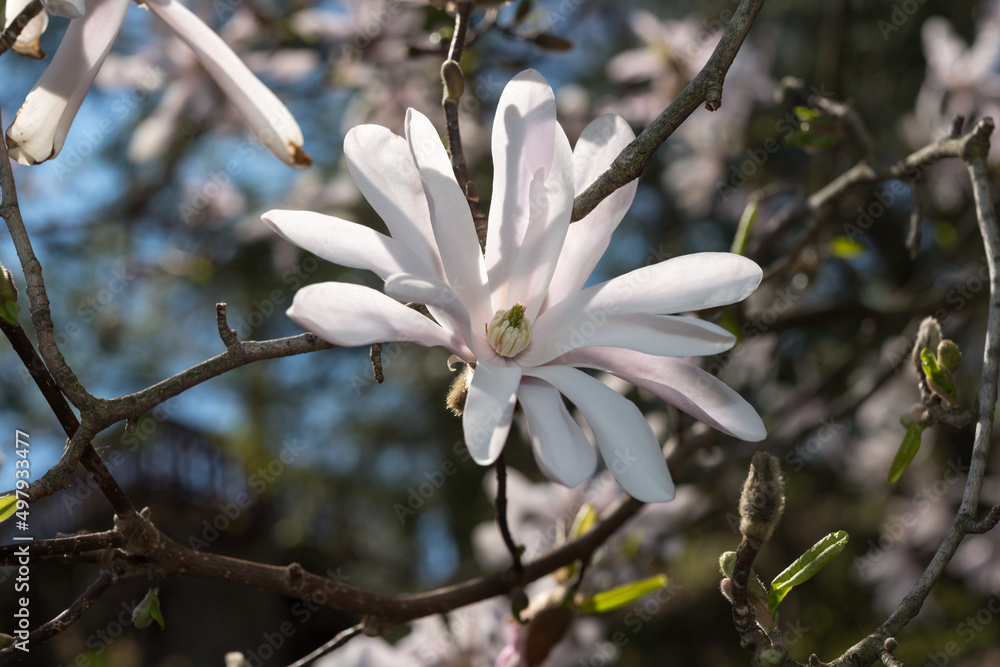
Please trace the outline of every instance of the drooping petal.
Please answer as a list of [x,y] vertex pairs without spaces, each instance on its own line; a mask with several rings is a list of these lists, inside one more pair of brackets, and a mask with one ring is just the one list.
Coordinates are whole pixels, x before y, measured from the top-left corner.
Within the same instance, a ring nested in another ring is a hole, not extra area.
[[[43,10],[30,20],[20,33],[11,48],[20,55],[37,59],[45,58],[45,54],[40,50],[40,38],[48,26],[48,13]],[[3,20],[3,29],[5,30],[28,4],[30,4],[31,0],[7,0]]]
[[366,199],[385,223],[392,237],[403,244],[435,270],[439,278],[445,277],[435,240],[426,198],[421,180],[406,140],[383,127],[375,125],[362,125],[351,129],[344,139],[344,153],[348,167],[354,181]]
[[561,253],[571,217],[574,197],[573,178],[573,160],[569,142],[558,123],[555,127],[554,151],[551,168],[547,172],[541,168],[537,170],[529,188],[528,201],[529,224],[516,257],[506,290],[501,286],[492,290],[494,309],[508,308],[516,303],[524,303],[526,316],[531,320],[535,319],[544,300]]
[[437,280],[406,274],[397,274],[389,277],[385,284],[385,293],[400,301],[424,304],[435,318],[446,330],[458,332],[465,340],[475,356],[465,358],[470,362],[474,362],[479,358],[492,359],[495,355],[487,342],[477,336],[472,335],[469,313],[458,297],[447,284]]
[[488,218],[486,260],[494,305],[502,300],[497,292],[506,286],[513,270],[529,222],[529,191],[531,182],[540,168],[547,178],[552,166],[556,137],[556,107],[554,95],[546,80],[536,71],[530,69],[516,75],[503,90],[497,108],[492,137],[492,151],[494,163],[494,179]]
[[314,254],[333,263],[348,267],[371,270],[384,280],[390,275],[397,273],[406,273],[429,277],[433,275],[431,269],[399,241],[361,225],[330,216],[308,211],[272,210],[262,215],[262,219],[276,232],[285,239]]
[[659,444],[642,414],[634,404],[596,379],[579,370],[565,366],[548,366],[526,369],[524,374],[545,380],[565,395],[581,411],[594,433],[603,458],[608,468],[625,491],[637,499],[646,502],[664,502],[674,499],[675,488]]
[[517,358],[518,363],[528,367],[545,364],[557,359],[563,364],[562,355],[579,348],[596,346],[622,348],[664,356],[700,356],[720,353],[731,348],[735,342],[735,337],[717,325],[694,318],[678,316],[661,316],[638,313],[606,315],[599,312],[593,313],[583,312],[562,322],[549,317],[540,318],[533,330],[531,343]]
[[466,444],[474,460],[481,465],[488,465],[494,462],[502,450],[508,435],[516,402],[516,394],[522,375],[521,367],[515,364],[499,365],[480,360],[475,369],[466,400],[462,421]]
[[[546,307],[557,303],[577,293],[584,285],[609,245],[613,233],[631,205],[635,195],[638,181],[634,180],[609,195],[585,217],[570,225],[556,271],[552,278],[547,294]],[[573,152],[576,194],[581,193],[607,169],[618,155],[635,137],[627,122],[616,115],[608,114],[593,120],[581,133]]]
[[86,14],[86,9],[84,0],[42,0],[43,7],[49,14],[70,19],[76,19],[82,17]]
[[406,133],[413,160],[420,174],[427,200],[435,239],[450,287],[462,300],[469,312],[474,326],[487,323],[493,315],[489,305],[489,295],[485,266],[467,200],[458,185],[447,153],[435,128],[427,117],[411,108],[406,113]]
[[527,420],[532,448],[538,466],[546,476],[570,487],[575,487],[593,474],[597,464],[597,452],[579,426],[569,413],[558,390],[547,383],[536,378],[524,377],[517,392],[519,403]]
[[622,314],[635,313],[672,314],[730,304],[742,300],[755,290],[762,278],[762,271],[756,263],[742,256],[731,253],[708,252],[681,256],[641,268],[584,290],[558,303],[550,303],[550,307],[537,319],[536,326],[540,326],[543,319],[568,320],[577,318],[579,313],[587,313],[591,318],[596,314]]
[[756,442],[766,438],[766,430],[760,416],[745,399],[719,379],[685,360],[646,354],[628,350],[605,348],[582,348],[566,354],[561,360],[567,364],[606,371],[654,394],[699,420],[725,433],[744,440]]
[[247,122],[256,138],[278,158],[293,167],[304,168],[311,165],[312,159],[302,150],[303,140],[302,132],[291,113],[272,91],[261,82],[223,40],[194,14],[176,0],[147,0],[145,4],[156,16],[166,23],[173,32],[192,49],[205,69],[209,73]]
[[34,165],[55,157],[61,150],[72,122],[117,35],[129,5],[129,0],[87,0],[86,15],[71,22],[51,63],[27,96],[23,105],[6,133],[10,156],[21,164]]
[[384,342],[413,342],[427,347],[440,346],[460,355],[469,353],[464,345],[431,320],[380,292],[364,286],[345,283],[329,282],[306,286],[297,292],[287,314],[291,319],[307,330],[332,344],[352,347]]

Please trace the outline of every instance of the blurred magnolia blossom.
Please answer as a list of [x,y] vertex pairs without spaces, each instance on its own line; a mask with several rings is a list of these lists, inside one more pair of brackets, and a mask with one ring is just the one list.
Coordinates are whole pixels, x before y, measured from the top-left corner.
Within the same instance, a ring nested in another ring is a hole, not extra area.
[[[722,107],[715,112],[697,111],[677,129],[668,145],[668,165],[663,174],[663,185],[676,195],[680,206],[693,215],[704,215],[712,202],[713,196],[728,179],[728,163],[742,154],[742,139],[755,102],[766,102],[775,85],[768,75],[774,57],[770,50],[761,49],[748,40],[738,54],[726,78]],[[679,20],[660,21],[654,14],[642,9],[631,12],[629,24],[644,43],[642,47],[618,54],[606,65],[609,79],[629,84],[646,83],[644,87],[607,106],[608,110],[619,114],[633,122],[649,124],[665,109],[706,64],[722,35],[722,29],[709,30],[704,21],[694,16]]]
[[[85,0],[86,15],[72,21],[51,63],[29,94],[6,134],[10,155],[22,164],[37,164],[58,156],[77,112],[109,53],[124,20],[130,0]],[[312,160],[302,150],[303,137],[300,128],[286,107],[250,70],[224,41],[195,15],[176,0],[151,0],[143,5],[160,19],[174,35],[191,49],[200,64],[212,77],[244,118],[257,138],[277,157],[291,166],[308,167]],[[176,115],[173,111],[198,90],[194,83],[182,76],[180,86],[166,102],[166,117],[171,118]],[[161,125],[147,133],[155,135],[150,141],[161,143],[172,129]]]
[[[635,195],[635,182],[614,192],[580,222],[569,225],[575,195],[601,174],[635,135],[621,118],[607,114],[585,128],[574,151],[557,121],[553,91],[538,73],[530,69],[513,78],[501,95],[493,131],[494,179],[485,254],[481,251],[468,205],[436,129],[426,117],[412,109],[407,113],[405,139],[380,126],[360,126],[348,132],[343,153],[358,187],[389,228],[391,236],[336,218],[310,212],[274,210],[262,218],[282,237],[336,264],[371,270],[385,281],[385,294],[364,286],[334,282],[308,286],[297,292],[288,316],[308,330],[336,345],[357,346],[396,341],[443,347],[474,369],[457,380],[465,440],[473,459],[483,466],[494,462],[505,444],[517,403],[526,417],[536,461],[545,475],[572,488],[594,474],[597,452],[563,403],[563,395],[581,410],[609,469],[625,490],[642,501],[661,502],[674,498],[674,486],[658,441],[636,405],[579,368],[605,371],[647,390],[719,430],[743,439],[759,440],[766,436],[762,421],[750,405],[721,381],[680,357],[713,354],[731,348],[736,339],[723,328],[701,320],[672,314],[729,304],[744,299],[760,282],[762,269],[742,255],[705,253],[672,258],[582,290]],[[432,319],[402,304],[425,304]]]

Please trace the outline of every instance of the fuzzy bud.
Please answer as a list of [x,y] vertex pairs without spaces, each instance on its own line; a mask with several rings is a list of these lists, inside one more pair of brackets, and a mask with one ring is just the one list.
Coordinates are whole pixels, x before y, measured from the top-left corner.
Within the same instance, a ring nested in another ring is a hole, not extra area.
[[949,371],[955,371],[960,364],[962,356],[958,345],[953,341],[946,339],[940,342],[937,348],[937,355],[939,363]]
[[759,451],[754,454],[740,500],[739,511],[741,517],[740,530],[744,537],[757,540],[761,543],[766,542],[772,534],[782,515],[784,507],[784,482],[778,459],[772,455]]
[[441,68],[441,76],[444,89],[444,99],[447,101],[458,101],[461,97],[464,91],[464,78],[461,68],[457,62],[449,59],[444,62]]
[[920,324],[911,354],[911,358],[919,376],[923,374],[920,351],[925,348],[936,350],[942,339],[941,328],[935,317],[926,317]]
[[0,302],[11,301],[16,302],[18,297],[18,292],[12,275],[10,271],[0,263]]

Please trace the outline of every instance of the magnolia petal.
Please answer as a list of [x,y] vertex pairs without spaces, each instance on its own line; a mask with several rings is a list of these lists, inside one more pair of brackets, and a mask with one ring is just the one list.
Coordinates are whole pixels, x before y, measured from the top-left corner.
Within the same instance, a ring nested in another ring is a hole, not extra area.
[[510,427],[517,397],[516,393],[522,376],[521,368],[517,364],[497,365],[480,360],[477,364],[470,384],[462,418],[465,441],[473,459],[480,465],[491,465],[503,449]]
[[738,302],[753,292],[761,281],[762,271],[756,263],[742,256],[731,253],[708,252],[681,256],[634,270],[628,273],[584,290],[558,303],[552,303],[537,321],[535,326],[540,326],[543,318],[566,321],[577,318],[580,313],[587,313],[591,319],[600,314],[648,313],[661,315],[692,311]]
[[366,199],[385,223],[391,235],[432,267],[442,279],[445,275],[435,241],[427,201],[421,180],[406,140],[383,127],[375,125],[363,125],[352,128],[344,138],[344,153],[348,167],[354,181]]
[[554,153],[551,168],[547,174],[540,168],[536,173],[529,188],[529,224],[516,257],[504,299],[503,288],[493,290],[494,300],[501,294],[502,302],[493,301],[494,308],[508,308],[516,303],[523,303],[528,320],[534,320],[544,300],[561,253],[571,217],[574,197],[573,180],[573,158],[569,142],[558,123],[555,127]]
[[[613,233],[631,205],[635,195],[638,181],[633,180],[607,197],[585,217],[569,226],[562,253],[547,293],[547,306],[555,304],[577,293],[584,285],[609,245]],[[581,193],[610,167],[619,154],[635,137],[627,122],[619,116],[608,114],[593,120],[582,132],[573,151],[576,193]]]
[[247,122],[257,139],[282,161],[294,167],[303,168],[311,166],[312,160],[302,149],[303,139],[302,132],[291,113],[272,91],[261,82],[223,40],[194,14],[176,0],[146,0],[146,6],[192,49],[204,68],[213,78]]
[[526,375],[539,378],[551,384],[568,398],[583,414],[594,433],[602,456],[608,468],[625,491],[642,502],[665,502],[674,499],[675,488],[659,444],[642,414],[633,403],[594,378],[579,370],[564,366],[547,366],[524,370]]
[[70,19],[75,19],[83,17],[86,13],[86,8],[83,0],[42,0],[43,7],[49,14]]
[[562,363],[562,355],[581,347],[606,347],[623,348],[663,356],[699,356],[715,354],[731,349],[735,342],[735,337],[717,325],[694,318],[677,316],[661,316],[638,313],[607,315],[583,312],[565,322],[549,317],[547,311],[536,323],[529,346],[516,358],[519,364],[526,366],[537,366],[558,359]]
[[[40,37],[48,27],[48,14],[45,10],[41,11],[24,26],[11,48],[20,55],[37,59],[45,58],[45,54],[40,50]],[[22,11],[30,4],[32,0],[8,0],[5,6],[3,21],[4,31]]]
[[449,285],[467,308],[474,326],[488,323],[493,314],[489,307],[489,297],[485,266],[467,200],[458,185],[447,153],[435,128],[427,117],[412,108],[406,112],[406,133],[413,160],[420,174],[427,200],[435,238]]
[[74,118],[109,51],[117,35],[129,5],[129,0],[87,0],[85,16],[70,23],[52,61],[30,92],[6,134],[10,156],[21,164],[34,165],[55,157],[60,152]]
[[352,347],[384,342],[413,342],[427,347],[442,346],[457,354],[462,347],[435,322],[376,290],[364,286],[346,283],[329,282],[306,286],[297,292],[287,314],[291,319],[307,330],[332,344]]
[[528,424],[531,443],[536,462],[545,475],[569,487],[575,487],[593,475],[597,465],[597,452],[582,430],[569,413],[558,390],[539,379],[524,377],[518,390],[518,400]]
[[529,221],[529,204],[527,197],[532,179],[540,168],[547,177],[552,167],[556,138],[556,102],[551,88],[538,71],[529,69],[516,75],[503,90],[497,107],[492,138],[492,152],[494,163],[494,179],[488,218],[487,244],[485,254],[494,305],[503,300],[503,291],[512,273]]
[[706,424],[735,437],[752,442],[763,440],[766,436],[766,430],[760,417],[751,405],[738,393],[713,375],[684,360],[641,353],[629,350],[593,347],[576,350],[566,354],[561,360],[568,365],[583,366],[608,372],[652,393]]
[[447,284],[435,279],[407,274],[394,274],[385,281],[385,293],[401,302],[410,302],[424,304],[439,323],[448,331],[458,331],[471,348],[469,354],[462,355],[463,359],[473,363],[479,357],[490,358],[494,356],[487,343],[480,338],[472,335],[469,313],[458,297]]
[[361,225],[334,217],[308,211],[272,210],[261,215],[264,222],[286,240],[330,262],[348,267],[371,270],[384,280],[390,275],[397,273],[406,273],[424,276],[433,276],[431,269],[399,241]]

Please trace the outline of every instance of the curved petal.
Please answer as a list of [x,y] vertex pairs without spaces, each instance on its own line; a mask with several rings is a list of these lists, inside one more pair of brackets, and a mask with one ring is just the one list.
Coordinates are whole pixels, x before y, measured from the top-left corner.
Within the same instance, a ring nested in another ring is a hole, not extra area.
[[495,354],[484,339],[473,335],[468,311],[448,285],[440,281],[407,274],[394,274],[387,279],[385,285],[385,293],[400,301],[424,304],[434,316],[447,330],[458,331],[471,349],[472,355],[462,357],[473,364],[479,358],[492,359]]
[[467,200],[456,182],[449,158],[436,130],[424,115],[411,108],[406,113],[406,135],[413,159],[419,172],[428,204],[435,239],[449,285],[466,306],[474,326],[488,323],[493,314],[489,306],[489,294],[485,266]]
[[597,465],[597,452],[582,430],[569,413],[558,390],[547,383],[536,378],[524,377],[521,382],[518,392],[519,403],[528,423],[531,444],[537,464],[545,475],[569,487],[575,487],[593,475]]
[[506,288],[492,285],[494,309],[507,309],[519,302],[524,304],[527,317],[534,321],[544,300],[561,254],[571,217],[574,197],[573,180],[573,158],[569,143],[562,128],[556,124],[554,150],[551,169],[547,173],[541,169],[537,170],[529,188],[529,221]]
[[334,217],[308,211],[272,210],[261,215],[264,222],[283,238],[330,262],[347,267],[371,270],[384,280],[390,275],[397,273],[407,273],[422,276],[433,276],[433,271],[429,267],[400,242],[364,226]]
[[364,286],[345,283],[329,282],[306,286],[297,292],[287,314],[291,319],[307,330],[335,345],[354,347],[379,342],[412,342],[428,347],[441,346],[457,354],[464,350],[464,346],[433,321],[376,290]]
[[707,252],[680,256],[634,270],[628,273],[584,290],[559,303],[553,303],[539,318],[536,325],[540,325],[544,317],[559,320],[575,319],[582,312],[592,319],[599,314],[624,314],[633,313],[672,314],[730,304],[744,299],[756,289],[762,279],[762,271],[756,263],[742,256],[731,253]]
[[[48,27],[48,15],[47,11],[41,11],[24,27],[11,47],[14,51],[23,56],[39,59],[44,58],[45,54],[40,50],[40,37]],[[3,18],[3,25],[4,31],[28,4],[30,4],[31,0],[7,0]]]
[[[610,195],[585,217],[569,226],[562,253],[547,293],[547,305],[555,304],[577,293],[584,285],[610,243],[610,238],[634,200],[638,180],[633,180]],[[581,193],[607,169],[618,155],[635,137],[627,122],[619,116],[608,114],[593,120],[582,132],[573,151],[576,193]]]
[[474,460],[481,465],[488,465],[494,462],[502,450],[507,438],[517,397],[516,393],[522,376],[521,368],[517,364],[497,365],[480,360],[475,369],[469,388],[462,419],[466,444]]
[[495,305],[503,295],[497,292],[507,285],[528,226],[530,184],[540,168],[547,177],[552,166],[556,137],[556,107],[554,95],[546,80],[537,71],[530,69],[517,74],[505,87],[498,103],[492,135],[492,152],[494,163],[494,178],[488,220],[487,241],[485,258]]
[[71,21],[52,61],[33,88],[6,133],[10,156],[22,164],[31,165],[40,163],[57,156],[62,148],[71,124],[116,38],[129,5],[129,0],[87,0],[86,5],[86,16]]
[[623,348],[663,356],[699,356],[715,354],[730,349],[735,342],[735,337],[717,325],[694,318],[677,316],[661,316],[638,313],[605,316],[600,313],[584,313],[566,321],[557,321],[546,314],[536,323],[529,346],[517,356],[517,362],[525,366],[535,366],[548,363],[560,357],[573,350],[585,347],[606,347]]
[[301,130],[291,113],[273,92],[259,80],[223,40],[194,14],[177,0],[146,0],[145,5],[170,28],[172,32],[192,49],[200,62],[244,118],[254,134],[275,156],[290,166],[302,168],[309,167],[313,160],[302,150],[303,138]]
[[524,374],[545,380],[565,395],[583,414],[594,433],[604,461],[623,489],[637,499],[646,502],[665,502],[674,499],[675,488],[659,444],[642,414],[633,403],[591,376],[576,369],[563,366],[548,366],[526,369]]
[[606,348],[584,348],[566,354],[561,360],[568,365],[581,366],[606,371],[654,394],[699,420],[723,432],[746,441],[759,442],[766,437],[766,430],[760,417],[751,405],[739,394],[716,377],[684,360],[645,354],[629,350]]
[[364,125],[351,128],[344,140],[344,153],[349,171],[362,194],[385,223],[392,237],[407,247],[436,271],[439,278],[445,277],[435,241],[426,196],[407,141],[384,127],[373,125]]

